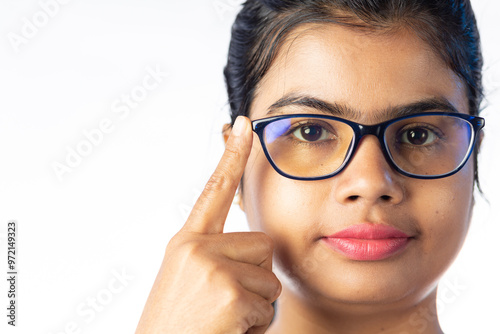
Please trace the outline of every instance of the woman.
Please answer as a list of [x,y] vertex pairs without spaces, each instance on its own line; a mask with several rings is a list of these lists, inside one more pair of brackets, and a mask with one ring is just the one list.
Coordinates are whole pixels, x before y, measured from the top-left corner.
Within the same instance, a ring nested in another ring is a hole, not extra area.
[[[171,240],[136,333],[442,333],[436,313],[436,292],[438,281],[457,255],[467,234],[474,201],[472,192],[477,181],[476,157],[484,120],[477,116],[482,97],[481,74],[482,59],[474,16],[468,1],[354,0],[306,1],[248,0],[235,21],[225,74],[234,125],[225,128],[226,151],[181,231]],[[253,232],[223,234],[224,221],[239,183],[240,205]]]

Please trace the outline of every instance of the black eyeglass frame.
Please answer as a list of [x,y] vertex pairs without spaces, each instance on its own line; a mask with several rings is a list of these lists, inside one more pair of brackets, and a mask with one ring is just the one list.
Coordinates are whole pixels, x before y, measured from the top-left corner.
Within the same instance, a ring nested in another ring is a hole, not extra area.
[[[252,121],[252,129],[258,136],[267,159],[273,168],[281,175],[288,178],[296,180],[312,181],[326,179],[334,176],[342,172],[352,159],[361,139],[367,135],[373,135],[378,138],[385,158],[391,167],[402,175],[413,178],[422,179],[436,179],[450,176],[458,172],[467,162],[475,147],[478,134],[485,124],[485,119],[481,117],[458,113],[440,112],[423,112],[395,118],[390,120],[373,125],[366,125],[357,123],[349,120],[334,116],[314,114],[289,114],[260,119]],[[351,143],[345,159],[341,166],[331,173],[326,175],[315,177],[300,177],[288,174],[279,169],[271,157],[266,146],[264,136],[264,130],[267,125],[278,120],[292,118],[305,118],[310,118],[327,119],[341,122],[350,126],[354,132],[353,139]],[[471,125],[474,132],[470,138],[473,138],[466,155],[461,164],[451,171],[447,173],[438,175],[422,175],[409,173],[399,168],[393,160],[384,137],[387,128],[392,124],[396,122],[422,116],[447,116],[459,118],[465,120]]]

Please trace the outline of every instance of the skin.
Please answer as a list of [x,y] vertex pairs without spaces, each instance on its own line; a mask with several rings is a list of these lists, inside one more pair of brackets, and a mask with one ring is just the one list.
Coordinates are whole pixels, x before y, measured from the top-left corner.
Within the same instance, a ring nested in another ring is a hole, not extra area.
[[[435,312],[436,286],[439,278],[457,255],[466,235],[472,210],[473,166],[471,161],[458,173],[450,177],[436,180],[422,180],[407,178],[392,170],[385,160],[377,140],[372,135],[363,139],[348,167],[334,178],[318,181],[295,181],[276,174],[266,159],[248,118],[239,116],[234,126],[225,128],[226,150],[184,226],[168,243],[163,261],[135,333],[371,333],[442,333]],[[384,111],[428,98],[446,99],[460,112],[467,113],[467,100],[461,83],[415,35],[404,30],[389,35],[363,34],[333,25],[298,27],[289,37],[269,71],[260,83],[249,115],[252,120],[265,117],[269,106],[290,93],[313,96],[330,103],[342,103],[358,112],[351,119],[366,124],[374,124],[391,116]],[[359,222],[393,225],[413,237],[404,250],[386,259],[377,261],[356,261],[348,259],[325,246],[319,239]],[[226,217],[242,176],[244,186],[240,204],[247,216],[252,232],[223,233]],[[321,112],[303,108],[287,107],[276,111],[280,113]],[[278,311],[272,325],[268,327],[275,313],[271,305],[278,297]]]
[[227,140],[226,149],[219,164],[202,192],[184,226],[170,241],[166,249],[164,259],[147,301],[135,334],[170,333],[241,333],[258,334],[265,333],[274,313],[271,303],[276,300],[281,291],[281,284],[272,271],[273,241],[263,232],[223,233],[224,224],[251,149],[252,139],[251,128],[248,119],[239,118]]
[[[468,229],[472,210],[473,168],[472,158],[460,172],[450,177],[434,180],[420,180],[402,176],[389,166],[375,136],[364,137],[347,169],[332,178],[318,181],[297,181],[282,177],[273,170],[263,154],[258,138],[254,135],[253,148],[244,174],[242,204],[252,230],[263,231],[274,240],[275,269],[285,288],[278,302],[278,314],[268,333],[402,333],[441,333],[435,311],[436,288],[438,280],[459,252]],[[468,113],[466,95],[461,82],[416,35],[403,29],[391,34],[365,34],[335,25],[309,26],[299,27],[285,44],[270,70],[260,83],[250,113],[251,120],[276,115],[267,113],[270,106],[279,99],[290,94],[311,96],[330,103],[341,103],[358,112],[350,119],[363,124],[374,124],[387,119],[386,110],[430,98],[445,99],[461,113]],[[414,237],[404,251],[383,261],[353,261],[328,248],[319,238],[330,235],[347,227],[359,223],[388,224]],[[306,107],[288,106],[276,110],[276,114],[317,113],[321,111]],[[427,310],[430,315],[425,319],[421,310]]]

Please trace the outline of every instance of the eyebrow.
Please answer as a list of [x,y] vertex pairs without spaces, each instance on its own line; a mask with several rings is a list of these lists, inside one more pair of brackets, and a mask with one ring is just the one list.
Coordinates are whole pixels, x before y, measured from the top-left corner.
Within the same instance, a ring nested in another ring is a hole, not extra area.
[[[280,109],[289,106],[300,106],[314,109],[326,114],[353,120],[362,118],[362,112],[354,109],[343,103],[332,103],[307,95],[297,95],[292,93],[284,96],[274,103],[268,108],[267,115],[271,115],[276,113],[280,113]],[[390,107],[376,113],[375,121],[381,121],[429,111],[436,111],[454,113],[459,113],[457,109],[444,97],[433,97],[416,101],[409,104]]]

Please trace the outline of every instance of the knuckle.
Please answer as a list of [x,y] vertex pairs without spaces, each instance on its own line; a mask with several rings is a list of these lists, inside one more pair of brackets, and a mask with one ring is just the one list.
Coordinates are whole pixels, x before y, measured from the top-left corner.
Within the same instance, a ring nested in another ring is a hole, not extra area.
[[274,308],[271,303],[266,302],[262,309],[262,311],[266,320],[271,321],[273,317],[275,312]]
[[258,323],[260,322],[260,318],[258,314],[254,311],[251,311],[246,317],[241,320],[240,324],[240,328],[245,328],[247,329],[252,327]]
[[208,261],[204,263],[204,266],[207,283],[208,282],[211,284],[220,284],[219,282],[224,282],[221,284],[225,285],[230,285],[228,282],[226,265],[225,267],[222,263],[221,263],[217,261]]
[[274,273],[270,273],[272,274],[272,276],[269,281],[271,283],[269,283],[271,288],[270,289],[271,291],[275,291],[275,292],[272,299],[275,300],[280,293],[281,291],[281,283]]
[[243,312],[246,307],[247,303],[245,296],[242,290],[238,285],[229,283],[225,287],[223,299],[224,300],[225,308],[230,311],[240,314]]
[[242,155],[240,150],[239,150],[238,146],[230,144],[227,144],[225,148],[226,153],[230,158],[239,159],[241,156]]
[[251,312],[247,315],[247,320],[252,327],[257,324],[261,324],[264,322],[270,322],[274,314],[274,309],[270,303],[264,300],[253,300]]
[[174,241],[178,258],[184,263],[190,263],[194,264],[198,263],[202,263],[206,261],[206,256],[207,252],[205,243],[200,240],[192,239],[187,239],[181,238],[183,239]]
[[235,325],[235,332],[233,332],[239,334],[242,333],[248,333],[248,331],[251,326],[250,321],[246,318],[241,318],[240,320],[239,318]]
[[275,293],[271,298],[272,303],[273,302],[277,300],[280,295],[282,290],[282,286],[281,283],[277,277],[273,273],[274,277],[273,281],[275,285],[274,288],[273,286]]
[[199,255],[204,253],[204,249],[203,251],[204,246],[202,242],[198,241],[199,240],[189,239],[191,240],[187,240],[182,243],[181,247],[184,253],[188,255],[190,257],[194,257],[199,256]]
[[167,249],[176,248],[180,247],[182,244],[186,242],[186,235],[181,231],[174,235],[169,241],[167,247]]
[[228,188],[234,185],[234,181],[230,173],[223,169],[220,169],[212,175],[208,181],[205,186],[204,192],[206,196],[211,197],[223,190]]
[[263,232],[256,232],[258,236],[260,242],[264,249],[267,253],[272,253],[274,249],[274,242],[272,238],[265,233]]
[[254,311],[263,316],[263,317],[267,317],[273,314],[274,312],[274,310],[270,303],[265,300],[259,300],[254,302]]
[[257,299],[251,298],[235,285],[225,288],[224,303],[224,309],[231,314],[235,315],[237,320],[235,325],[238,330],[238,333],[245,333],[250,328],[257,325],[261,325],[266,323],[270,323],[274,315],[274,309],[270,302],[260,298]]

